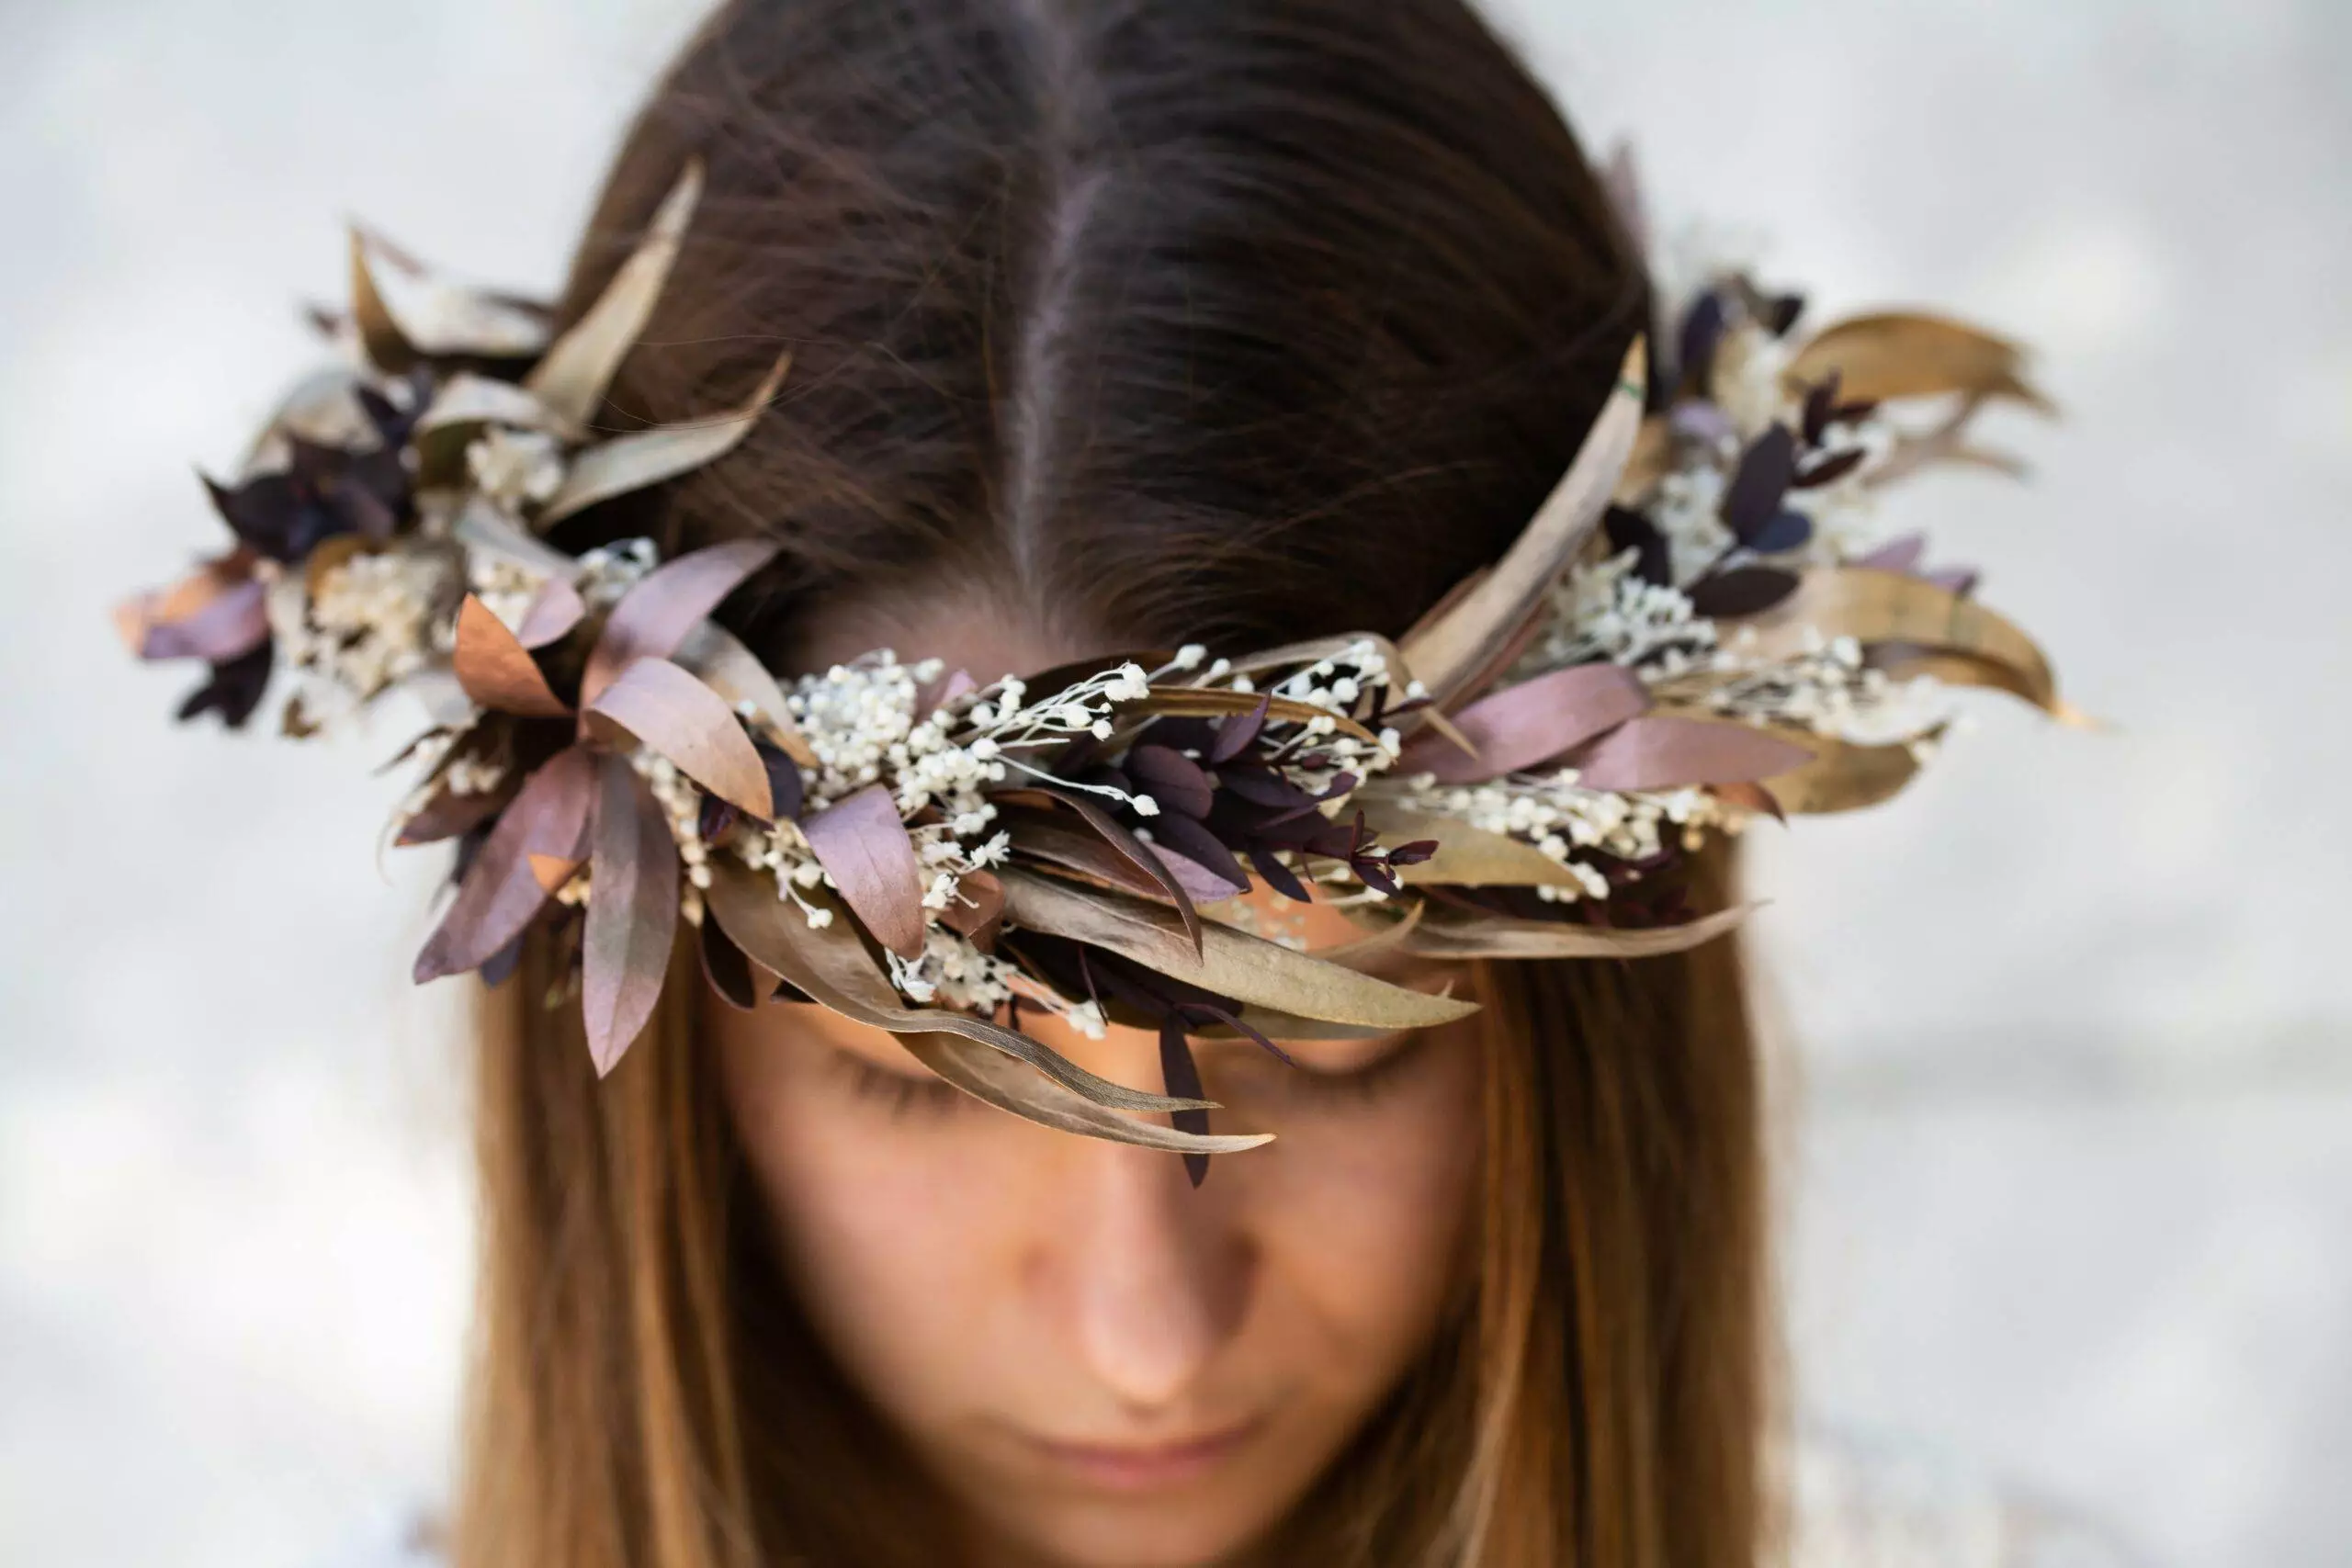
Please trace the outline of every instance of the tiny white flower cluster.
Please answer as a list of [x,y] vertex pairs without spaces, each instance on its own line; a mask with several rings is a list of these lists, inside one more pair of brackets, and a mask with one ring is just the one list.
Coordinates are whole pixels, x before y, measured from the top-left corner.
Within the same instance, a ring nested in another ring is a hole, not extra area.
[[567,472],[563,446],[553,435],[541,432],[492,425],[468,446],[466,453],[467,469],[475,490],[510,513],[519,513],[525,507],[546,502],[560,487]]
[[544,580],[539,575],[512,560],[485,552],[469,550],[467,554],[467,587],[509,629],[519,627]]
[[[1338,717],[1351,716],[1367,694],[1394,684],[1393,672],[1377,641],[1366,637],[1351,643],[1345,650],[1305,667],[1269,688],[1276,695],[1328,710],[1328,716],[1306,721],[1273,759],[1295,783],[1316,794],[1329,788],[1339,773],[1346,772],[1363,781],[1384,773],[1394,763],[1401,746],[1399,732],[1385,727],[1376,742],[1368,742],[1338,730]],[[1295,760],[1309,747],[1329,761],[1321,768],[1305,767]],[[1405,700],[1414,700],[1428,694],[1417,680],[1402,688]]]
[[703,795],[668,759],[642,746],[628,752],[628,763],[643,779],[662,807],[683,863],[686,883],[681,893],[684,917],[690,924],[700,925],[703,911],[702,894],[710,886],[709,848],[699,830]]
[[1944,685],[1925,676],[1900,682],[1867,663],[1860,647],[1852,637],[1824,638],[1809,632],[1805,651],[1789,658],[1763,660],[1743,653],[1737,638],[1713,660],[1691,694],[1713,711],[1747,721],[1790,726],[1857,745],[1876,746],[1910,742],[1945,725],[1951,717]]
[[1645,581],[1634,573],[1635,553],[1630,550],[1597,563],[1574,567],[1553,591],[1545,626],[1512,674],[1517,679],[1584,663],[1603,662],[1677,672],[1703,658],[1716,644],[1714,623],[1695,615],[1689,597],[1676,589]]
[[291,666],[315,679],[313,690],[343,707],[355,707],[448,653],[455,627],[439,612],[450,599],[457,563],[444,548],[399,545],[379,550],[361,550],[318,572],[294,613],[272,620],[280,652]]
[[573,585],[589,609],[597,612],[610,610],[627,592],[650,573],[660,562],[659,551],[652,539],[640,537],[622,540],[587,551],[579,558],[579,574]]
[[1440,787],[1430,776],[1422,774],[1406,803],[1414,809],[1459,818],[1480,829],[1528,842],[1574,876],[1577,886],[1542,886],[1536,892],[1547,901],[1605,900],[1611,892],[1607,879],[1589,861],[1595,855],[1636,862],[1659,854],[1669,830],[1678,830],[1681,846],[1694,850],[1711,827],[1736,833],[1745,824],[1747,813],[1698,788],[1662,792],[1618,793],[1584,788],[1575,769],[1564,769],[1547,775],[1518,774],[1472,786]]
[[964,936],[935,924],[927,932],[924,953],[912,962],[889,953],[890,976],[901,994],[921,1006],[939,1005],[993,1018],[1008,1001],[1019,1000],[1034,1009],[1057,1014],[1086,1038],[1102,1039],[1108,1021],[1097,1001],[1073,1002],[1034,979],[1011,962],[983,953]]

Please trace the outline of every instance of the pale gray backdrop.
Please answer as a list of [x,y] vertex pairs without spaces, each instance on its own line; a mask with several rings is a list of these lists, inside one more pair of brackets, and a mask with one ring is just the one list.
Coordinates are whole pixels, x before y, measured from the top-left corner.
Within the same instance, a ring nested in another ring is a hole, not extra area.
[[[1779,998],[1792,1027],[1789,1285],[1798,1385],[1817,1423],[2075,1505],[2177,1568],[2328,1568],[2351,1557],[2352,964],[2345,960],[2346,578],[2352,571],[2352,9],[2332,0],[1509,1],[1497,7],[1595,141],[1634,134],[1664,219],[1705,218],[1831,306],[1942,303],[2034,341],[2066,423],[2002,429],[2041,466],[2029,491],[1970,476],[1925,484],[1903,504],[1958,553],[1993,567],[1987,594],[2044,633],[2076,698],[2121,728],[2090,738],[1996,707],[1898,809],[1804,828],[1761,856]],[[394,786],[366,775],[377,747],[295,748],[165,724],[180,679],[127,666],[104,623],[111,596],[170,572],[212,534],[189,465],[224,463],[310,346],[289,306],[338,292],[339,221],[351,212],[483,276],[548,288],[626,110],[695,9],[683,0],[0,0],[0,1561],[295,1568],[359,1560],[442,1492],[469,1283],[469,1218],[448,998],[403,984],[433,864],[370,852]]]

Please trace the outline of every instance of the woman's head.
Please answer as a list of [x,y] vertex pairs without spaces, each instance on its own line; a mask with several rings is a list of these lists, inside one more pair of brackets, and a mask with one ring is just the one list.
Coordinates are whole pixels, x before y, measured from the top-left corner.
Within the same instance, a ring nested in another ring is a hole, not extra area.
[[[1299,1043],[1297,1069],[1242,1048],[1201,1047],[1210,1096],[1276,1144],[1220,1159],[1196,1192],[1173,1157],[1046,1133],[944,1089],[889,1039],[807,1007],[734,1014],[682,983],[611,1081],[594,1081],[567,1010],[537,1006],[557,960],[534,951],[485,1043],[486,1329],[461,1552],[476,1563],[926,1562],[973,1545],[1042,1562],[1211,1562],[1256,1546],[1275,1562],[1729,1565],[1751,1554],[1758,1374],[1757,1104],[1736,958],[1721,948],[1633,966],[1505,964],[1452,976],[1487,1003],[1475,1020],[1417,1038]],[[726,616],[779,670],[813,669],[880,645],[995,674],[1183,640],[1230,652],[1324,632],[1401,632],[1457,581],[1500,554],[1575,451],[1645,310],[1645,288],[1590,170],[1550,104],[1460,0],[763,0],[716,15],[639,118],[590,230],[570,308],[593,296],[689,156],[705,160],[709,190],[657,316],[611,399],[614,423],[684,419],[737,400],[786,345],[793,379],[741,450],[686,482],[583,515],[577,540],[651,533],[672,550],[757,531],[784,549]],[[1105,1041],[1048,1040],[1108,1077],[1157,1088],[1156,1043],[1117,1029]]]

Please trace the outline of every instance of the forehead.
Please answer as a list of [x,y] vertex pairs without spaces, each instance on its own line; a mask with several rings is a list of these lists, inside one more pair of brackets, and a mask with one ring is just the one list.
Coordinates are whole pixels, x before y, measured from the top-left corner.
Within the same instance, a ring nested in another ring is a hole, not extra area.
[[814,611],[796,639],[792,661],[803,671],[820,671],[886,647],[908,663],[937,657],[949,671],[964,670],[983,686],[1008,674],[1027,674],[1094,655],[1125,651],[1054,622],[1048,615],[979,581],[951,587],[936,585],[864,593],[830,602]]

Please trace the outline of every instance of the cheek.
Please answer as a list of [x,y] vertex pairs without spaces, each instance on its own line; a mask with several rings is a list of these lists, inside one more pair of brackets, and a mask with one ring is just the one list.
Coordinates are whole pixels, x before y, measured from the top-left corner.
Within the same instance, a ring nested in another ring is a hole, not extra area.
[[984,1301],[1012,1242],[995,1234],[1005,1219],[1001,1206],[987,1201],[985,1185],[958,1178],[968,1166],[965,1116],[927,1126],[915,1115],[896,1122],[849,1096],[826,1063],[829,1047],[720,1025],[719,1037],[732,1117],[775,1224],[797,1292],[820,1333],[871,1398],[899,1419],[920,1424],[960,1404],[972,1366],[973,1303]]
[[1254,1208],[1265,1262],[1297,1309],[1266,1325],[1280,1338],[1318,1337],[1313,1361],[1333,1383],[1355,1383],[1364,1403],[1377,1398],[1432,1334],[1452,1295],[1462,1287],[1470,1200],[1481,1160],[1484,1066],[1475,1037],[1448,1035],[1429,1041],[1406,1077],[1370,1102],[1318,1108],[1310,1102],[1285,1106],[1265,1119],[1281,1134],[1260,1170],[1240,1170],[1256,1154],[1233,1160],[1234,1174],[1264,1184]]

